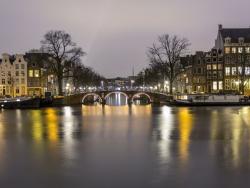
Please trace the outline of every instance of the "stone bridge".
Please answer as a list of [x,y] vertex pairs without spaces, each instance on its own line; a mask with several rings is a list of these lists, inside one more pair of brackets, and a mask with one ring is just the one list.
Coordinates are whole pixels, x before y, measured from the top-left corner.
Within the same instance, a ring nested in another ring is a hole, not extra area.
[[162,103],[169,101],[171,98],[171,96],[163,93],[160,93],[148,91],[129,90],[123,91],[113,90],[115,91],[101,91],[85,92],[77,94],[66,96],[64,98],[64,103],[65,105],[69,105],[84,104],[84,100],[89,96],[96,96],[102,104],[106,104],[106,101],[108,97],[112,94],[117,93],[119,93],[125,96],[126,96],[128,104],[132,104],[135,98],[143,96],[148,98],[148,101],[151,103]]

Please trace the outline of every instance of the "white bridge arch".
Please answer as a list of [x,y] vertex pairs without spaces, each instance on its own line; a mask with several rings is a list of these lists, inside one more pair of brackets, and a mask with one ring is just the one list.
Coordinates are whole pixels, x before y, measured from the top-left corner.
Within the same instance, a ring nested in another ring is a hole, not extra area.
[[134,101],[134,98],[137,97],[141,96],[142,95],[146,96],[149,100],[150,104],[152,101],[152,100],[150,96],[149,94],[148,96],[148,94],[144,92],[139,92],[141,93],[135,93],[132,98],[132,101]]
[[129,97],[125,92],[119,91],[113,91],[115,92],[111,92],[105,95],[107,96],[104,97],[106,101],[108,97],[113,94],[121,94],[125,96],[128,101]]
[[102,102],[102,100],[101,96],[96,93],[89,93],[85,95],[84,95],[81,101],[83,104],[85,100],[88,96],[94,96],[99,97],[97,98],[101,101],[99,102]]

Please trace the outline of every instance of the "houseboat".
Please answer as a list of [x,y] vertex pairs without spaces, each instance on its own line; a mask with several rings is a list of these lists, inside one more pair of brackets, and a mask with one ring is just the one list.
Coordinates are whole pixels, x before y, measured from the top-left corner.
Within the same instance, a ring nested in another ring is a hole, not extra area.
[[0,100],[0,108],[7,109],[18,109],[35,108],[39,108],[40,106],[40,98],[21,97],[16,97],[18,98],[4,98]]
[[172,101],[170,101],[170,105],[179,106],[229,106],[246,105],[250,105],[250,102],[249,97],[248,97],[241,95],[219,95],[195,94],[190,94],[188,95],[176,95]]

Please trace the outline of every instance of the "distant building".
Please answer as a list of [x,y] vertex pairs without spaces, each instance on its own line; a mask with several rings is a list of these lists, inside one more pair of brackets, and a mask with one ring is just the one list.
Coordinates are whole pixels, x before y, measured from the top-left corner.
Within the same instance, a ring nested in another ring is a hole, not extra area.
[[223,62],[224,68],[224,92],[228,93],[233,92],[239,92],[242,88],[240,87],[244,86],[245,94],[250,94],[250,84],[249,80],[250,76],[250,28],[225,28],[221,25],[219,25],[217,38],[215,41],[215,49],[222,51],[224,58],[224,64]]
[[206,53],[205,57],[206,69],[206,90],[204,90],[208,93],[221,93],[224,91],[223,86],[224,78],[224,74],[223,69],[224,71],[223,64],[223,54],[221,50],[213,49],[211,51]]
[[14,97],[19,96],[23,96],[27,95],[27,63],[24,59],[23,55],[18,54],[13,56],[11,56],[7,54],[3,54],[1,59],[0,62],[0,70],[1,74],[0,75],[0,96],[10,96]]

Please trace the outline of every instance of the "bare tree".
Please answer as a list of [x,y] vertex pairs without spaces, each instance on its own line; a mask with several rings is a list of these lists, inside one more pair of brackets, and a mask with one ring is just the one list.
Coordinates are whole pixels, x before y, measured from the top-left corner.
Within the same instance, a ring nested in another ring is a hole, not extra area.
[[82,60],[79,59],[85,54],[80,47],[75,46],[77,44],[72,41],[71,36],[67,33],[63,31],[48,31],[44,36],[44,38],[41,42],[43,52],[49,53],[48,54],[50,55],[48,68],[52,70],[50,71],[56,75],[58,84],[58,91],[59,95],[63,94],[62,82],[64,78],[68,76],[72,66],[76,63],[78,63]]
[[174,93],[173,92],[173,83],[176,79],[179,74],[181,73],[182,69],[180,62],[180,57],[186,53],[187,49],[190,44],[188,40],[184,38],[179,38],[175,35],[171,37],[168,33],[163,35],[158,37],[158,43],[149,48],[148,53],[147,53],[150,60],[151,66],[159,70],[159,72],[167,78],[168,78],[170,86],[170,94]]

